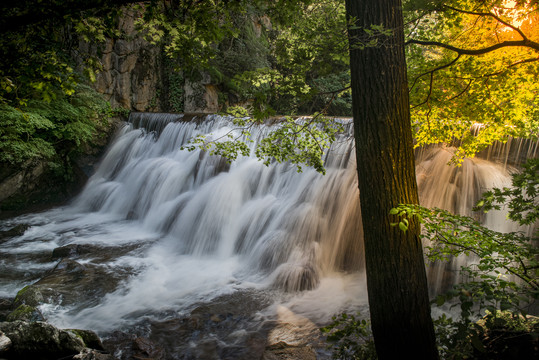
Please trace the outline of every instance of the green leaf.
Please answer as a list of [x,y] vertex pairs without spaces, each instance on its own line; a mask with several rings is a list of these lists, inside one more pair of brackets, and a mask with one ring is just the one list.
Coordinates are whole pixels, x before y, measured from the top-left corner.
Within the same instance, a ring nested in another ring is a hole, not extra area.
[[399,222],[399,229],[403,231],[404,232],[406,232],[408,230],[408,226],[402,222]]

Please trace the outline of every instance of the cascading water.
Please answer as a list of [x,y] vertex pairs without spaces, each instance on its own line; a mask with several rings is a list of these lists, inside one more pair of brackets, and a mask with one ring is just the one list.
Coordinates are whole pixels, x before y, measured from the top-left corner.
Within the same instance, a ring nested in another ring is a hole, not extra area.
[[[33,253],[73,244],[113,248],[133,246],[134,250],[105,263],[99,263],[93,259],[85,259],[86,263],[104,268],[115,277],[120,273],[131,273],[129,278],[119,280],[121,285],[102,299],[83,301],[85,310],[76,304],[47,310],[49,318],[60,325],[107,329],[132,320],[129,314],[149,313],[167,308],[179,311],[198,301],[222,294],[243,286],[281,289],[291,292],[316,288],[322,280],[342,271],[354,272],[362,268],[361,231],[354,166],[348,167],[352,146],[351,138],[343,138],[336,142],[326,159],[329,169],[326,177],[309,168],[300,174],[289,164],[277,164],[267,167],[252,157],[244,157],[231,164],[216,156],[209,156],[200,150],[188,151],[180,149],[194,135],[212,133],[215,139],[232,130],[230,120],[210,115],[203,123],[173,121],[177,118],[148,114],[138,114],[117,136],[96,172],[78,198],[69,207],[17,220],[35,224],[23,236],[5,244],[1,252],[8,254]],[[36,278],[42,268],[53,267],[52,263],[46,262],[38,266],[14,286],[5,285],[3,293],[9,293]],[[250,132],[260,139],[269,128],[259,126]]]
[[[508,220],[506,211],[491,211],[486,214],[479,212],[474,213],[472,209],[479,200],[484,192],[495,187],[500,188],[511,186],[511,173],[517,170],[512,167],[508,167],[506,162],[507,158],[502,156],[503,162],[492,162],[478,157],[473,159],[465,159],[460,167],[448,166],[453,154],[450,150],[438,147],[420,150],[416,157],[417,164],[416,171],[421,203],[424,207],[441,208],[456,214],[471,216],[488,228],[502,232],[523,231],[531,235],[532,228],[523,228]],[[458,275],[460,268],[476,260],[471,256],[463,255],[446,262],[438,262],[429,266],[429,288],[432,296],[446,291],[459,280]]]
[[[22,286],[36,281],[44,287],[56,289],[41,309],[50,322],[62,327],[89,328],[107,333],[139,322],[141,318],[161,319],[191,311],[198,304],[223,295],[249,290],[271,293],[271,300],[284,304],[314,321],[325,320],[338,311],[366,306],[366,291],[363,273],[362,236],[353,144],[350,135],[344,135],[333,144],[325,159],[327,172],[324,176],[309,168],[300,173],[290,164],[271,164],[268,168],[251,156],[241,158],[229,165],[224,159],[197,150],[189,151],[180,149],[196,134],[210,134],[215,140],[235,129],[229,119],[211,115],[201,122],[181,122],[179,115],[133,114],[131,121],[121,130],[86,187],[70,206],[5,221],[0,231],[20,223],[32,225],[24,234],[2,243],[0,269],[4,275],[0,280],[0,296],[13,296]],[[431,149],[418,156],[418,181],[423,205],[441,207],[466,214],[482,191],[489,187],[509,185],[509,175],[505,168],[484,160],[467,160],[459,170],[447,166],[450,155],[442,149]],[[45,271],[61,267],[99,275],[99,279],[88,284],[81,284],[69,277],[60,284]],[[51,251],[61,247],[75,250],[74,262],[51,260]],[[251,130],[256,143],[270,128],[258,125]],[[496,225],[499,214],[490,214],[484,219],[487,224]]]

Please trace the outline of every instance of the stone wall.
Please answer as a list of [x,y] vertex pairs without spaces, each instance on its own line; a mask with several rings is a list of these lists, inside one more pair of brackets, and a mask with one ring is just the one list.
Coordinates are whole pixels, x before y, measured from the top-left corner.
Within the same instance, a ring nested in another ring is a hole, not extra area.
[[185,81],[184,88],[184,111],[187,113],[215,113],[219,111],[218,94],[218,90],[216,85],[212,84],[210,76],[206,74],[204,74],[201,81],[195,82]]
[[138,36],[135,27],[135,20],[137,16],[135,11],[127,10],[119,22],[119,29],[123,35],[121,39],[109,39],[99,47],[91,47],[82,40],[79,45],[82,54],[88,54],[97,55],[103,66],[102,71],[97,74],[94,86],[97,91],[105,95],[106,100],[110,102],[113,108],[120,107],[135,111],[159,111],[159,89],[161,69],[161,63],[160,59],[161,53],[160,49],[146,41],[142,37]]
[[[138,16],[137,12],[130,10],[126,10],[119,22],[119,30],[124,35],[119,39],[107,39],[105,43],[97,47],[80,40],[79,45],[80,53],[83,57],[91,55],[98,57],[102,64],[103,68],[96,76],[94,86],[97,91],[105,95],[105,99],[110,102],[113,108],[119,107],[135,111],[152,111],[156,112],[173,110],[168,106],[170,93],[166,87],[169,82],[167,71],[171,70],[162,63],[164,55],[159,47],[151,44],[140,36],[135,27],[135,21]],[[217,86],[213,84],[209,75],[204,74],[201,81],[195,83],[187,81],[183,84],[183,100],[185,113],[213,113],[219,111]],[[81,63],[81,55],[77,55]]]

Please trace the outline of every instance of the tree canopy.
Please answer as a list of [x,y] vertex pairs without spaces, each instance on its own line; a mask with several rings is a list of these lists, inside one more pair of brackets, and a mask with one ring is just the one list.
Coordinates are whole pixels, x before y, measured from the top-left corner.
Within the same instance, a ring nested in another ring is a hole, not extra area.
[[[461,160],[464,156],[470,157],[495,141],[507,141],[507,136],[536,137],[539,126],[537,107],[539,103],[539,85],[535,80],[539,74],[539,10],[537,1],[407,1],[408,38],[407,42],[411,100],[417,145],[441,142],[460,145],[457,155]],[[477,131],[470,131],[475,124]]]
[[[351,116],[351,103],[346,20],[343,0],[290,0],[277,2],[260,0],[184,1],[167,2],[149,1],[132,4],[140,14],[138,29],[147,40],[161,47],[171,62],[171,80],[200,79],[202,73],[209,73],[221,92],[221,107],[246,103],[254,120],[277,114],[311,114],[319,112],[325,115]],[[539,16],[538,1],[409,0],[404,2],[405,35],[414,138],[417,146],[439,143],[457,146],[455,161],[469,157],[496,141],[506,141],[508,136],[536,137],[539,124],[538,74],[539,68],[537,20]],[[48,102],[59,96],[71,96],[82,79],[70,57],[75,45],[73,35],[99,44],[109,37],[118,37],[116,22],[121,12],[120,6],[135,2],[124,0],[61,1],[46,0],[37,8],[29,1],[1,5],[0,26],[2,49],[0,68],[0,101],[21,109],[29,99],[41,99]],[[380,24],[370,29],[369,38],[360,40],[361,46],[376,46],[378,35],[390,30]],[[91,81],[100,67],[99,58],[85,58],[85,76]],[[171,96],[172,109],[182,111],[182,93],[175,84]],[[258,35],[254,35],[253,22],[261,22]]]
[[[474,1],[409,0],[404,2],[405,28],[409,87],[415,145],[444,144],[456,147],[454,160],[457,164],[465,157],[471,157],[496,141],[505,142],[509,136],[518,137],[537,138],[539,127],[539,105],[537,77],[539,73],[538,31],[539,7],[536,1]],[[238,88],[246,89],[239,98],[255,100],[250,107],[255,118],[267,116],[275,113],[306,114],[319,111],[327,115],[349,116],[351,111],[350,78],[348,67],[348,46],[343,40],[347,32],[344,5],[342,0],[327,0],[304,4],[291,12],[294,22],[279,24],[277,37],[269,38],[271,64],[233,76]],[[360,41],[361,47],[377,46],[383,32],[391,30],[380,24],[369,30],[368,36]]]

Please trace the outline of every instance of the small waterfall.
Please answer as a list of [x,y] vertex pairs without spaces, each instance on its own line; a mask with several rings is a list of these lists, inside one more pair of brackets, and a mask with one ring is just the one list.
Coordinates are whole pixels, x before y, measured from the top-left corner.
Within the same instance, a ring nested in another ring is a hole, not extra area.
[[[523,231],[531,235],[533,229],[529,227],[521,227],[517,224],[507,220],[507,210],[492,210],[485,214],[481,212],[473,212],[472,208],[476,205],[484,192],[495,187],[502,188],[511,186],[511,174],[518,170],[514,167],[507,164],[508,154],[504,154],[497,148],[500,161],[495,162],[479,157],[472,159],[465,159],[460,167],[447,165],[450,161],[454,153],[454,149],[441,147],[432,147],[421,150],[416,156],[417,165],[416,170],[421,206],[444,209],[453,213],[472,217],[488,228],[501,232]],[[429,266],[429,287],[432,295],[449,290],[452,285],[458,281],[458,273],[461,267],[466,265],[475,260],[471,257],[460,256],[447,262],[438,262]],[[505,150],[510,150],[509,145]]]
[[[194,135],[206,135],[208,140],[221,138],[228,133],[237,133],[230,119],[211,114],[200,121],[184,121],[181,115],[136,113],[119,133],[81,194],[69,207],[23,219],[34,226],[23,236],[3,245],[0,254],[20,258],[23,250],[30,254],[71,244],[112,248],[131,247],[136,250],[116,257],[102,255],[103,260],[86,259],[86,263],[98,266],[115,278],[125,274],[117,288],[85,307],[50,311],[51,320],[65,326],[110,329],[153,312],[183,311],[193,304],[244,288],[272,289],[278,292],[309,294],[300,296],[303,303],[318,303],[318,313],[327,311],[329,315],[342,310],[343,303],[365,302],[365,288],[357,277],[349,281],[342,280],[349,274],[361,274],[363,269],[362,227],[356,176],[354,144],[351,135],[351,123],[347,123],[348,133],[341,135],[325,155],[326,176],[306,167],[301,174],[290,164],[272,164],[266,167],[254,157],[255,145],[271,129],[263,125],[254,126],[250,131],[253,137],[251,156],[241,157],[232,163],[199,150],[181,150]],[[418,155],[417,168],[420,198],[423,205],[439,207],[467,215],[481,192],[493,186],[510,186],[509,168],[481,159],[468,160],[458,169],[446,165],[451,155],[442,148],[430,148]],[[492,213],[482,220],[489,225],[498,226],[500,214]],[[441,287],[439,278],[431,268],[432,287]],[[342,295],[351,289],[355,292],[349,296]]]
[[[539,142],[535,139],[530,138],[526,139],[522,138],[515,138],[511,136],[506,136],[505,141],[496,141],[485,149],[477,153],[475,157],[500,164],[503,164],[504,167],[518,166],[526,161],[526,159],[539,157]],[[470,132],[474,136],[478,136],[485,125],[478,123],[471,126]],[[461,140],[457,140],[451,145],[460,146],[461,144]]]
[[[336,142],[326,156],[327,175],[323,176],[308,168],[300,175],[290,164],[277,164],[267,167],[252,157],[241,158],[229,165],[225,159],[197,150],[189,152],[181,149],[195,135],[212,133],[215,139],[233,130],[230,120],[217,116],[209,116],[202,123],[182,122],[175,116],[161,116],[157,114],[135,114],[111,147],[98,170],[74,204],[78,211],[108,213],[116,217],[140,221],[146,229],[162,234],[170,251],[199,257],[212,256],[223,258],[239,257],[249,271],[271,279],[274,286],[291,291],[311,289],[317,286],[320,276],[336,271],[362,269],[362,264],[361,231],[354,166],[350,166],[353,143],[349,137],[344,136]],[[257,126],[251,130],[254,139],[261,139],[268,130],[266,126]],[[252,154],[257,141],[252,144]]]

